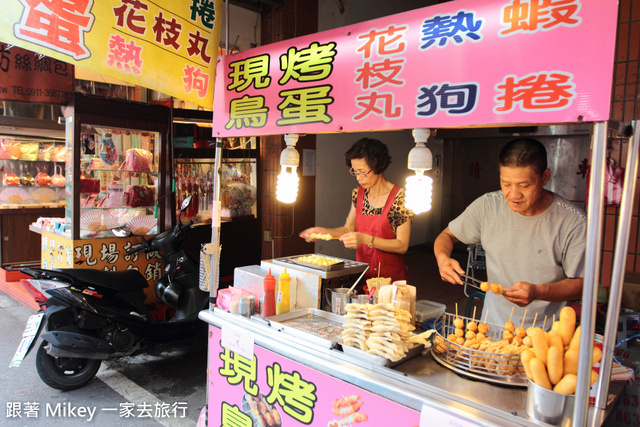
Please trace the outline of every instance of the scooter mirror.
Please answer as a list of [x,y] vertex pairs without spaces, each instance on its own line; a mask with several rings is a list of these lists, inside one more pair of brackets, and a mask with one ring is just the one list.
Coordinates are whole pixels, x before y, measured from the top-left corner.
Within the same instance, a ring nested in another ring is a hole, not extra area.
[[130,230],[128,228],[124,227],[118,227],[120,228],[115,228],[111,230],[113,234],[117,237],[128,237],[132,234]]
[[192,200],[192,196],[190,195],[183,200],[181,204],[181,212],[185,211],[190,205]]

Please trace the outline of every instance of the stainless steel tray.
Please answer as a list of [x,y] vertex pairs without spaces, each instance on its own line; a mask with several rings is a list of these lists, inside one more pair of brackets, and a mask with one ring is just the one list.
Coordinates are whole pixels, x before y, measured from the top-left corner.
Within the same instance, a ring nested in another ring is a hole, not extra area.
[[316,253],[311,254],[307,254],[284,257],[272,259],[271,261],[276,264],[320,275],[321,279],[330,279],[345,276],[358,274],[365,270],[368,265],[367,263],[358,262],[354,260],[345,259],[337,257],[331,257],[341,260],[344,264],[343,268],[331,270],[323,270],[314,265],[314,269],[309,265],[302,265],[294,262],[295,259],[306,255],[323,255]]
[[343,352],[356,358],[376,366],[393,367],[402,363],[420,354],[424,349],[424,345],[419,344],[409,350],[401,360],[394,361],[378,355],[369,353],[354,347],[342,345]]
[[342,316],[315,308],[306,308],[279,315],[272,316],[268,318],[271,326],[283,332],[297,337],[327,348],[334,348],[341,340],[342,325],[347,320]]
[[337,263],[329,265],[319,265],[305,262],[298,260],[303,256],[298,256],[300,257],[291,258],[291,262],[295,264],[315,269],[326,271],[333,271],[337,270],[344,269],[345,265],[343,260]]

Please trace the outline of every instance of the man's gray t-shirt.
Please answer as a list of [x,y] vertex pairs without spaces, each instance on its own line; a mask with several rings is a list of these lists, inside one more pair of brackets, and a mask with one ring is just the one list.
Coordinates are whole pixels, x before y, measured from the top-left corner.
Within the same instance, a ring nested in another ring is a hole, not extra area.
[[[587,218],[583,211],[556,193],[550,206],[542,213],[532,216],[525,216],[511,211],[501,190],[483,195],[475,200],[462,214],[449,223],[449,229],[457,239],[466,244],[481,243],[486,255],[487,276],[489,283],[501,284],[506,289],[521,281],[536,284],[552,283],[568,278],[584,277]],[[487,291],[482,317],[483,322],[488,309],[488,322],[503,326],[514,308],[512,320],[516,327],[520,326],[526,309],[525,329],[531,326],[537,312],[536,326],[541,327],[546,316],[545,330],[550,329],[554,313],[557,321],[559,310],[567,303],[559,302],[535,301],[525,307],[519,307],[501,296]]]

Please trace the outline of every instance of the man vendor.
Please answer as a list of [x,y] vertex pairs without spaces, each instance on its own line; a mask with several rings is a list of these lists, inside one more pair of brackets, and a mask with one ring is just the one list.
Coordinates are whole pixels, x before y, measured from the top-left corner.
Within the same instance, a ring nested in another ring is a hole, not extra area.
[[438,236],[434,243],[434,252],[442,280],[455,284],[463,284],[461,276],[466,271],[451,256],[455,241],[467,244],[481,243],[486,255],[487,276],[489,283],[503,285],[503,296],[488,292],[485,297],[482,321],[488,313],[487,322],[503,326],[510,318],[514,307],[512,321],[520,325],[526,308],[525,328],[532,326],[537,313],[536,326],[542,326],[543,319],[547,319],[545,330],[551,327],[553,314],[558,320],[558,313],[566,301],[581,297],[585,264],[587,218],[585,212],[557,194],[543,188],[550,179],[551,172],[547,167],[547,153],[543,144],[533,138],[519,138],[506,143],[499,155],[500,191],[490,192],[479,197]]

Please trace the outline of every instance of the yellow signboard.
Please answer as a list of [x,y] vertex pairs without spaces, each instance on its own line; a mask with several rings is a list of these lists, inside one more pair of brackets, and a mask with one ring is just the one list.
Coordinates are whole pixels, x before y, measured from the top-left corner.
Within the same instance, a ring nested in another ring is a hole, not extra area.
[[42,248],[41,267],[47,269],[70,268],[88,268],[111,271],[120,271],[130,269],[134,269],[140,272],[150,285],[145,291],[147,298],[146,303],[158,300],[154,293],[154,284],[163,274],[163,263],[158,252],[146,253],[142,252],[131,255],[126,255],[126,250],[140,241],[139,237],[74,240],[43,230],[41,240]]
[[212,108],[215,73],[219,42],[222,13],[222,0],[62,0],[3,0],[0,18],[0,41],[27,49],[122,80],[158,91],[207,108]]

